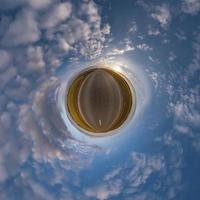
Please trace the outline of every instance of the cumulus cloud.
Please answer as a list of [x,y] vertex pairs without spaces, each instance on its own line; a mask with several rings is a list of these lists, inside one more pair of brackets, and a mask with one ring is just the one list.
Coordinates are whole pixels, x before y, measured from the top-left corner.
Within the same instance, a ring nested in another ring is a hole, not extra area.
[[38,10],[46,8],[54,1],[50,0],[42,0],[44,1],[36,0],[23,0],[34,9],[40,9]]
[[0,74],[0,78],[1,82],[0,89],[3,89],[8,85],[6,84],[10,84],[8,83],[17,76],[17,71],[12,65],[11,67],[7,68],[4,72]]
[[70,17],[72,11],[72,7],[71,3],[67,2],[66,3],[62,3],[55,5],[51,11],[52,12],[48,12],[46,16],[45,15],[42,23],[42,25],[43,27],[48,29],[49,28],[55,27],[55,26],[64,21],[68,18]]
[[[57,93],[55,92],[59,86],[59,81],[56,77],[52,77],[47,81],[39,88],[32,94],[33,98],[31,106],[27,104],[20,106],[19,113],[18,127],[19,131],[23,133],[23,135],[27,140],[34,141],[34,144],[32,150],[34,160],[43,160],[51,162],[51,159],[55,159],[64,160],[69,163],[68,161],[76,163],[79,157],[78,153],[86,153],[81,151],[77,152],[74,148],[74,150],[70,149],[74,145],[75,149],[77,144],[81,148],[86,150],[92,148],[93,150],[94,154],[96,150],[101,150],[96,147],[88,145],[87,147],[82,143],[73,139],[73,137],[67,129],[56,106],[57,96],[56,98]],[[72,154],[69,157],[69,152]]]
[[58,48],[61,50],[65,51],[66,53],[73,49],[73,47],[69,45],[67,41],[63,38],[59,38],[58,41]]
[[[76,58],[81,56],[86,57],[90,59],[94,58],[100,55],[104,47],[104,43],[106,42],[106,37],[110,32],[110,28],[108,24],[104,24],[102,27],[101,18],[97,6],[91,1],[81,4],[76,9],[75,5],[74,7],[68,3],[61,3],[59,9],[63,9],[61,13],[57,8],[53,8],[53,10],[43,16],[41,20],[42,24],[41,23],[41,28],[47,28],[46,37],[55,44],[52,48],[48,53],[51,58],[53,53],[54,55],[57,54],[57,57],[61,57],[59,56],[70,52]],[[61,24],[57,27],[53,27],[59,23]],[[71,13],[73,8],[76,12]],[[60,15],[54,18],[53,15],[58,15],[56,14]],[[63,20],[67,20],[67,23],[64,23]],[[72,17],[68,16],[72,15]]]
[[42,47],[38,46],[35,47],[31,46],[29,48],[28,46],[27,53],[27,71],[40,71],[44,69],[45,67],[45,63],[43,57],[44,55]]
[[[55,71],[65,60],[76,59],[94,59],[101,55],[106,45],[111,28],[100,15],[101,9],[92,1],[83,1],[77,5],[71,1],[64,2],[48,0],[41,1],[37,0],[0,0],[1,19],[0,24],[0,93],[0,145],[0,200],[15,199],[16,191],[19,191],[20,199],[57,199],[48,190],[58,189],[59,199],[75,199],[66,186],[69,181],[79,188],[79,181],[74,173],[72,177],[66,177],[66,171],[76,171],[90,164],[94,155],[103,150],[97,146],[87,144],[83,141],[76,140],[64,124],[56,106],[56,90],[59,86],[61,80],[56,76]],[[77,198],[106,200],[122,195],[128,199],[162,199],[157,192],[160,188],[164,192],[169,200],[175,198],[180,186],[182,177],[181,172],[183,150],[181,144],[173,138],[172,134],[166,134],[157,140],[165,145],[168,157],[160,153],[151,154],[142,152],[131,152],[128,161],[119,166],[113,167],[112,171],[104,176],[101,181],[78,192]],[[180,100],[171,102],[169,106],[174,115],[175,123],[175,130],[186,135],[192,132],[192,127],[199,127],[199,114],[197,109],[199,98],[199,89],[197,85],[190,92],[181,90]],[[169,7],[165,4],[156,7],[151,16],[164,28],[171,22],[171,15]],[[132,51],[136,48],[144,50],[152,50],[144,42],[135,47],[130,40],[125,40],[122,45],[113,48],[108,56],[119,55]],[[189,67],[191,76],[199,70],[199,38],[193,46],[194,54],[193,59]],[[194,148],[200,152],[200,139],[191,134]],[[159,73],[153,73],[149,75],[155,82],[155,87],[159,84]],[[160,34],[160,30],[150,27],[147,34],[156,36]],[[149,58],[155,65],[160,63],[159,59],[149,56]],[[175,93],[172,87],[166,87],[171,96]],[[173,60],[176,56],[173,52],[169,54],[169,60]],[[132,33],[136,31],[135,25],[128,31]],[[12,181],[7,184],[7,180]],[[10,15],[8,11],[12,10]]]
[[11,55],[9,54],[10,53],[5,50],[0,50],[0,70],[2,70],[7,67],[10,67],[8,66],[10,63],[11,59]]
[[[1,42],[3,46],[8,47],[19,46],[33,44],[40,41],[40,40],[47,41],[47,44],[51,45],[51,49],[48,50],[48,59],[54,59],[51,61],[49,60],[50,64],[55,65],[59,65],[60,61],[52,58],[54,55],[58,59],[70,51],[76,58],[79,54],[84,57],[93,58],[101,54],[101,52],[104,47],[104,43],[106,39],[106,35],[110,34],[110,28],[108,24],[105,24],[102,26],[101,18],[96,4],[91,1],[80,4],[79,8],[69,2],[57,3],[51,6],[42,13],[35,11],[31,9],[23,9],[16,13],[16,17],[14,21],[4,17],[1,23],[5,22],[4,29],[2,30],[3,38]],[[34,2],[36,7],[42,7],[51,4],[51,1],[46,1],[40,4],[36,1],[29,1],[29,3]],[[42,35],[43,30],[45,30],[45,34]],[[22,6],[24,4],[21,2]],[[74,11],[72,14],[72,9]]]
[[0,135],[1,137],[0,141],[1,145],[0,162],[0,182],[3,183],[9,178],[12,176],[16,175],[16,174],[19,170],[22,164],[26,162],[29,154],[30,152],[29,146],[31,143],[31,141],[27,141],[24,139],[20,137],[16,137],[17,132],[15,128],[11,125],[15,124],[15,117],[11,114],[11,110],[12,112],[16,112],[17,110],[16,106],[11,104],[7,111],[2,112],[0,115],[0,128],[1,126]]
[[[24,0],[10,1],[0,0],[1,7],[0,32],[0,90],[1,94],[0,99],[0,142],[1,146],[0,161],[0,199],[13,199],[14,190],[20,190],[21,199],[54,199],[46,188],[31,177],[30,172],[22,169],[23,165],[28,163],[28,159],[32,159],[33,166],[36,173],[40,173],[40,168],[38,163],[48,163],[49,168],[56,171],[54,167],[55,162],[61,168],[60,173],[57,172],[53,179],[52,184],[56,184],[63,181],[61,169],[64,175],[67,170],[72,170],[76,171],[88,165],[92,160],[95,154],[103,150],[97,146],[87,144],[74,138],[64,124],[56,105],[56,90],[59,86],[60,80],[54,76],[55,69],[59,67],[63,59],[76,57],[88,59],[93,58],[101,54],[103,48],[106,41],[106,37],[110,32],[110,26],[103,23],[97,6],[93,1],[79,3],[80,7],[76,7],[76,5],[69,2],[63,2],[48,0],[41,1],[35,0]],[[11,176],[16,177],[15,182],[5,191],[3,185]],[[61,199],[65,199],[64,193],[70,197],[64,186]]]
[[17,15],[15,20],[10,24],[8,29],[5,34],[3,38],[2,43],[5,46],[12,46],[23,45],[36,42],[37,41],[40,39],[40,31],[38,27],[38,25],[33,12],[28,10],[23,10],[22,12]]

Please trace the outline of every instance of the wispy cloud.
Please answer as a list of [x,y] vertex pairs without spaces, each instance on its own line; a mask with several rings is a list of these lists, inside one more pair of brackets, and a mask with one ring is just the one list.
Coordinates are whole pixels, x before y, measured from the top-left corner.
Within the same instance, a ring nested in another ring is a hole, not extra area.
[[[181,174],[180,169],[182,166],[181,158],[182,160],[182,147],[172,139],[172,141],[168,141],[165,145],[170,146],[177,149],[177,155],[173,155],[172,151],[168,152],[170,157],[168,161],[164,155],[160,154],[156,154],[152,155],[147,153],[137,152],[131,152],[126,162],[122,163],[118,166],[113,166],[113,170],[112,170],[105,175],[102,180],[98,180],[102,183],[90,187],[85,189],[84,192],[87,197],[92,197],[96,198],[100,200],[106,200],[116,196],[116,194],[119,198],[130,199],[134,198],[135,199],[160,199],[161,197],[158,191],[161,190],[166,190],[163,188],[169,188],[165,194],[167,199],[171,199],[175,198],[181,186],[182,175]],[[171,169],[167,168],[167,162],[170,162]],[[164,142],[167,142],[168,138],[164,138]],[[171,184],[170,187],[166,181],[169,181]]]
[[171,15],[170,11],[169,6],[168,6],[165,4],[164,4],[160,6],[156,6],[155,11],[151,14],[152,18],[153,18],[158,21],[163,28],[167,26],[167,24],[168,26],[171,20]]
[[182,11],[185,13],[193,15],[199,14],[198,13],[200,10],[200,1],[198,0],[182,0]]

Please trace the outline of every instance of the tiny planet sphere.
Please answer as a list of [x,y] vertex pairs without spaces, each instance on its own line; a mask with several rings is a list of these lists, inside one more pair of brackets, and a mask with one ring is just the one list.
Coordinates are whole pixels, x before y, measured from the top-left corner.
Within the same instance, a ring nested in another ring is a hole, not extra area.
[[127,119],[133,108],[135,111],[135,93],[133,89],[128,82],[124,75],[109,68],[90,68],[81,72],[74,78],[70,84],[67,92],[66,101],[67,108],[71,118],[75,124],[89,135],[97,136],[101,136],[108,135],[114,130],[122,126],[122,125]]

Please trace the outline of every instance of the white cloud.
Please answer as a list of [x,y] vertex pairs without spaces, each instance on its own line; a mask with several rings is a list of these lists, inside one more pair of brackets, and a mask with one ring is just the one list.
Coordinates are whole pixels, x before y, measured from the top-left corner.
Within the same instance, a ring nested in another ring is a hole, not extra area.
[[108,180],[115,178],[118,174],[119,176],[119,174],[122,169],[120,167],[118,168],[117,168],[112,171],[104,176],[104,180],[106,181],[110,181]]
[[150,56],[147,58],[152,62],[156,64],[160,64],[161,61],[157,58]]
[[[54,24],[55,20],[52,16],[52,12],[43,15],[41,20],[43,25],[40,26],[42,29],[45,25],[47,29],[46,36],[49,41],[53,41],[54,44],[56,39],[56,44],[52,46],[52,48],[48,50],[49,59],[56,53],[58,59],[59,55],[63,55],[69,52],[76,58],[81,56],[86,57],[90,59],[94,58],[100,55],[104,47],[104,44],[106,40],[106,35],[110,34],[110,26],[107,24],[102,24],[98,9],[94,2],[90,1],[82,4],[77,8],[74,6],[73,8],[74,12],[72,13],[72,17],[67,18],[67,22],[65,21],[59,23],[59,26],[54,27],[55,23]],[[57,59],[53,59],[54,61]]]
[[38,198],[36,199],[48,200],[52,200],[54,199],[49,193],[42,185],[31,180],[27,182],[29,183],[28,184],[32,190],[34,195],[33,199]]
[[[195,107],[198,101],[199,100],[197,96],[193,96],[193,94],[188,94],[190,95],[184,94],[186,95],[182,96],[181,95],[182,101],[181,100],[177,102],[175,103],[177,104],[171,104],[171,108],[172,107],[174,112],[177,119],[182,121],[182,123],[184,123],[190,126],[197,127],[199,127],[200,125],[200,116],[199,112],[195,109]],[[197,102],[195,99],[193,98],[197,98]]]
[[89,40],[90,36],[92,33],[90,28],[90,24],[80,19],[76,18],[74,18],[68,22],[68,24],[62,26],[61,28],[63,32],[63,36],[66,40],[68,43],[72,45],[76,43],[76,42],[87,41]]
[[111,49],[107,54],[109,56],[123,55],[124,54],[128,52],[136,50],[135,49],[135,48],[131,40],[127,38],[121,43],[120,47],[121,45],[121,47]]
[[60,23],[64,22],[64,21],[70,17],[72,11],[72,7],[71,3],[67,2],[65,3],[61,3],[54,6],[51,11],[48,12],[46,16],[44,16],[44,18],[42,22],[42,25],[43,27],[49,29],[47,28],[52,28],[59,24]]
[[200,1],[198,0],[182,0],[182,11],[185,13],[193,15],[199,14],[198,13],[200,10]]
[[155,72],[151,72],[153,73],[149,74],[149,76],[152,80],[154,84],[154,87],[157,89],[159,86],[160,82],[161,82],[159,73]]
[[10,64],[11,60],[11,55],[9,54],[10,53],[4,50],[1,50],[0,48],[0,70],[2,70],[6,67],[10,67],[8,65]]
[[0,89],[1,89],[5,88],[7,84],[17,76],[17,72],[16,68],[15,68],[12,66],[8,68],[2,73],[0,73],[0,78],[1,82]]
[[134,152],[131,155],[132,161],[134,166],[133,167],[129,174],[127,175],[127,179],[129,179],[131,188],[132,187],[138,187],[144,184],[146,184],[147,180],[149,179],[151,175],[157,171],[158,171],[162,170],[165,166],[164,159],[164,157],[160,155],[152,156],[147,156],[143,154]]
[[[33,145],[31,146],[32,154],[34,160],[39,161],[43,161],[51,163],[55,159],[61,161],[67,169],[73,169],[73,165],[77,165],[81,168],[88,164],[91,160],[93,156],[96,152],[102,151],[102,149],[94,145],[85,144],[85,142],[77,141],[73,138],[71,134],[67,129],[61,117],[60,113],[57,108],[57,104],[56,102],[57,96],[56,92],[58,88],[60,83],[58,78],[54,77],[48,77],[48,80],[37,89],[37,91],[33,91],[31,95],[32,97],[32,105],[27,104],[21,105],[19,109],[18,124],[18,129],[24,137],[29,141],[33,141]],[[80,155],[84,155],[89,154],[90,151],[90,156],[86,159],[81,159]]]
[[[11,15],[1,16],[0,25],[0,42],[1,46],[0,53],[0,89],[1,93],[0,98],[0,106],[1,110],[0,117],[0,143],[3,144],[0,148],[0,182],[3,183],[9,178],[24,170],[19,168],[26,162],[28,158],[33,159],[33,168],[39,163],[48,163],[50,166],[57,162],[58,166],[62,168],[64,174],[67,170],[72,170],[77,171],[86,166],[90,163],[96,153],[103,150],[96,145],[89,145],[82,141],[75,140],[67,129],[62,120],[55,104],[56,89],[60,80],[53,76],[55,69],[69,56],[77,58],[93,58],[101,54],[103,48],[106,41],[106,37],[110,32],[110,25],[102,23],[98,8],[95,3],[91,1],[79,4],[81,7],[72,6],[71,2],[60,3],[56,1],[46,0],[42,1],[34,0],[28,0],[10,1],[0,0],[1,7],[0,10],[14,9]],[[48,190],[39,185],[33,180],[29,183],[27,179],[21,185],[25,184],[22,190],[23,195],[22,199],[26,199],[30,196],[34,199],[51,199]],[[15,190],[19,187],[18,182],[21,188],[20,182],[23,177],[19,177],[12,186]],[[59,170],[56,181],[60,182],[64,179]],[[0,198],[9,199],[6,192],[2,196],[2,188],[0,188]],[[38,174],[39,169],[34,169]]]
[[151,51],[152,49],[153,48],[149,46],[145,43],[141,43],[143,44],[138,44],[137,47],[138,49],[146,51]]
[[10,10],[15,9],[19,7],[24,5],[25,6],[30,6],[30,8],[37,9],[43,9],[48,7],[53,1],[51,0],[42,0],[44,1],[36,0],[14,0],[16,1],[10,0],[0,0],[0,5],[1,3],[0,11],[1,9],[4,10]]
[[175,125],[175,129],[180,133],[184,134],[188,134],[190,131],[191,130],[187,127],[189,126],[181,125]]
[[[179,90],[179,100],[174,103],[171,103],[170,106],[171,108],[174,112],[177,120],[185,125],[189,130],[191,125],[191,127],[199,127],[200,123],[200,115],[197,109],[196,109],[200,100],[199,89],[199,85],[194,84],[194,85],[195,86],[186,88],[187,89],[181,88]],[[194,78],[192,77],[196,75],[195,74],[200,68],[200,35],[198,34],[195,41],[193,45],[193,57],[191,62],[188,67],[186,74],[183,74],[183,79],[182,77],[183,84],[184,84],[188,85],[190,80]]]
[[35,21],[34,13],[28,10],[23,10],[22,12],[18,14],[16,18],[10,25],[2,41],[3,45],[7,46],[11,46],[24,45],[29,43],[33,43],[39,40],[40,38],[40,30],[38,29],[38,25],[36,19]]
[[44,54],[43,51],[42,47],[38,46],[35,47],[31,46],[29,47],[28,48],[26,54],[27,58],[26,56],[27,62],[27,71],[32,71],[30,72],[36,71],[40,71],[44,70],[45,66],[45,63],[43,59]]
[[156,36],[160,35],[160,31],[157,29],[153,29],[150,25],[148,28],[148,35],[155,36]]
[[[3,46],[14,47],[20,45],[20,48],[9,50],[0,50],[0,66],[1,72],[0,77],[1,87],[0,106],[2,110],[0,114],[0,142],[4,144],[0,148],[0,181],[4,183],[9,177],[17,175],[20,167],[30,156],[33,160],[32,167],[36,172],[38,179],[43,178],[39,171],[39,162],[43,164],[48,161],[48,167],[54,164],[63,167],[63,171],[53,169],[57,174],[55,182],[62,183],[68,169],[76,170],[91,161],[87,156],[100,151],[98,148],[73,139],[68,130],[59,123],[59,116],[54,109],[56,104],[51,100],[55,97],[51,89],[55,89],[58,80],[51,77],[55,68],[61,64],[63,58],[67,58],[69,51],[76,59],[83,55],[87,58],[94,58],[101,55],[106,39],[106,35],[110,34],[110,28],[109,24],[103,24],[97,5],[91,1],[87,1],[81,6],[79,11],[69,3],[61,3],[50,6],[51,0],[32,0],[28,1],[18,0],[0,0],[1,9],[12,9],[24,5],[30,5],[24,10],[17,10],[16,20],[12,21],[12,17],[4,17],[0,24],[0,34],[3,38]],[[180,170],[182,158],[182,146],[174,140],[171,135],[164,134],[164,141],[169,147],[166,152],[167,156],[160,154],[153,155],[145,153],[132,153],[129,161],[118,167],[102,178],[102,184],[98,183],[90,188],[86,188],[84,192],[87,198],[97,198],[101,200],[113,198],[121,194],[130,195],[130,199],[162,199],[156,191],[160,189],[167,192],[169,198],[174,198],[178,189],[181,178]],[[171,105],[177,120],[182,123],[176,125],[176,130],[185,134],[191,130],[187,123],[198,127],[199,121],[199,114],[195,106],[199,101],[198,87],[189,93],[184,93],[181,97],[184,102],[176,102]],[[26,176],[22,185],[16,176],[14,183],[20,185],[12,185],[13,190],[9,191],[10,195],[14,195],[14,190],[22,191],[24,199],[56,199],[49,194],[48,189],[33,181],[28,181]],[[167,6],[158,6],[152,16],[156,20],[165,28],[170,22],[171,15]],[[199,42],[194,45],[195,55],[190,67],[193,72],[199,69]],[[125,43],[123,48],[114,48],[111,54],[116,55],[135,50],[133,43]],[[75,199],[61,188],[61,199]],[[194,137],[193,144],[196,149],[200,149],[200,138]],[[0,187],[0,199],[11,199],[4,192]],[[148,35],[159,35],[159,29],[149,30]],[[159,74],[153,73],[151,77],[157,85]],[[46,9],[49,5],[48,9],[39,15],[37,9]],[[147,48],[143,43],[137,47],[143,49]],[[155,63],[159,63],[158,59],[148,58]],[[46,184],[53,185],[49,178]],[[40,29],[45,28],[45,33],[41,33]],[[169,86],[167,90],[174,94]],[[43,27],[39,23],[44,20]],[[88,160],[83,160],[84,155]],[[33,44],[39,40],[39,44]],[[42,72],[40,73],[29,73],[31,72]],[[132,28],[131,32],[136,31]]]
[[128,45],[127,45],[123,48],[115,48],[110,51],[112,52],[108,52],[107,56],[108,54],[108,56],[123,55],[123,54],[128,52],[131,51],[135,50],[135,47]]
[[60,49],[66,52],[69,52],[72,48],[67,42],[64,38],[59,38],[58,41],[58,45],[59,49]]
[[29,97],[23,94],[27,94],[29,93],[31,89],[31,85],[30,81],[26,78],[20,77],[18,74],[16,77],[12,79],[12,84],[13,82],[14,86],[8,86],[6,90],[4,90],[4,93],[7,97],[8,98],[16,101],[20,101],[24,100],[28,98]]
[[176,58],[176,56],[174,52],[170,51],[169,53],[168,60],[171,62],[175,60]]
[[[28,105],[23,105],[20,107],[19,116],[19,121],[18,128],[21,132],[25,134],[24,137],[32,141],[34,141],[33,152],[34,159],[39,160],[48,160],[48,159],[57,155],[62,155],[62,149],[60,152],[59,148],[55,148],[55,143],[52,142],[54,141],[58,141],[58,137],[56,140],[51,141],[54,136],[56,128],[55,129],[54,124],[50,123],[50,118],[54,116],[48,112],[53,112],[50,108],[50,104],[47,109],[45,105],[49,100],[47,100],[48,92],[50,92],[52,86],[54,86],[57,80],[52,78],[47,82],[39,89],[37,91],[34,95],[33,103],[32,108],[34,112],[32,112],[31,107]],[[60,128],[62,128],[62,121],[60,118]],[[59,119],[57,119],[53,122],[59,121]],[[61,133],[57,130],[58,135],[57,136]],[[38,117],[35,119],[34,115]],[[56,113],[55,112],[55,116],[60,117],[56,115]],[[41,122],[41,126],[39,125]],[[29,134],[26,133],[28,132]]]
[[85,195],[88,197],[93,197],[99,200],[107,200],[114,196],[116,196],[120,194],[123,188],[122,189],[122,184],[120,180],[116,181],[110,184],[103,184],[89,188],[85,190]]
[[197,138],[193,139],[192,144],[197,152],[200,152],[200,137],[195,137]]
[[33,8],[36,9],[43,9],[49,6],[52,2],[52,0],[41,0],[43,1],[39,0],[23,0],[28,2],[27,3]]
[[[174,118],[174,130],[178,133],[182,134],[186,137],[190,138],[191,141],[191,145],[198,151],[200,150],[199,146],[199,142],[200,138],[198,134],[195,134],[197,128],[198,130],[200,126],[200,116],[198,108],[199,107],[200,97],[200,92],[198,83],[194,83],[193,85],[190,85],[191,80],[194,80],[194,77],[196,77],[196,72],[198,72],[200,68],[200,59],[199,55],[200,49],[200,38],[198,33],[196,37],[195,41],[193,45],[193,57],[191,62],[182,75],[181,74],[182,78],[178,81],[180,82],[179,87],[175,89],[172,85],[170,90],[170,86],[167,87],[169,91],[168,91],[171,95],[170,100],[171,98],[171,101],[169,105],[170,111],[173,114]],[[173,74],[172,77],[172,81],[177,81],[177,76]],[[178,77],[180,76],[179,74]]]
[[13,128],[14,118],[12,112],[17,112],[17,110],[16,109],[12,110],[11,107],[6,111],[0,113],[0,128],[1,126],[0,133],[0,143],[2,144],[0,148],[0,182],[3,183],[9,178],[17,173],[20,167],[27,159],[28,154],[30,153],[29,148],[30,143],[26,141],[22,138],[18,136],[17,138],[16,135],[16,130],[14,126]]
[[175,36],[180,40],[186,40],[187,38],[184,31],[180,29],[175,33]]
[[99,24],[98,28],[95,24],[95,27],[91,24],[77,18],[74,18],[69,21],[67,25],[64,25],[60,27],[62,35],[61,36],[69,45],[75,47],[74,49],[73,47],[74,52],[77,53],[81,54],[82,56],[92,58],[98,56],[101,52],[103,48],[103,44],[105,40],[105,35],[109,33],[109,29],[108,28],[104,29],[103,27],[102,31]]
[[98,9],[96,4],[92,1],[89,2],[81,4],[80,8],[79,13],[81,16],[86,16],[89,22],[89,23],[93,23],[95,27],[96,26],[98,27],[101,20],[101,19],[98,13]]
[[192,61],[189,66],[190,75],[191,74],[193,75],[196,71],[200,69],[200,35],[199,33],[196,37],[195,42],[193,44],[193,52],[194,50]]
[[109,24],[107,24],[103,27],[102,32],[102,33],[106,35],[110,34],[111,28]]
[[[117,166],[112,166],[112,170],[106,174],[102,179],[98,180],[96,185],[89,187],[84,190],[84,194],[86,195],[86,199],[89,197],[95,198],[99,200],[105,200],[114,198],[117,195],[121,198],[129,200],[133,199],[137,199],[139,200],[144,199],[156,200],[161,199],[160,193],[157,191],[166,191],[162,195],[168,195],[170,200],[173,195],[174,199],[181,187],[182,175],[180,169],[182,166],[182,147],[179,142],[170,137],[171,139],[167,138],[165,134],[163,137],[162,145],[166,146],[167,156],[160,154],[153,154],[138,152],[134,152],[130,153],[130,154],[125,162],[121,163]],[[176,191],[176,193],[172,195],[172,191]]]
[[7,178],[8,178],[9,174],[6,169],[6,166],[4,166],[4,159],[3,161],[1,156],[0,158],[0,183],[4,182]]
[[129,27],[128,33],[134,34],[134,32],[135,34],[138,29],[137,25],[135,21],[133,21],[130,28]]
[[155,12],[151,14],[152,18],[153,18],[158,21],[163,28],[167,26],[170,23],[171,19],[171,14],[169,8],[166,4],[164,4],[160,6],[156,6],[155,11]]

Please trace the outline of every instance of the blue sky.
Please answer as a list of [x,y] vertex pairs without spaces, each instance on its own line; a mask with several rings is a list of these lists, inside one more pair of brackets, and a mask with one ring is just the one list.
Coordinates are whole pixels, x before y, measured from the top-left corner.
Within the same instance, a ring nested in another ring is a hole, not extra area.
[[[179,0],[175,1],[153,0],[95,0],[70,1],[62,0],[0,0],[0,145],[0,200],[9,200],[105,200],[198,200],[200,196],[200,83],[200,0]],[[83,134],[72,125],[66,114],[63,97],[66,85],[73,75],[86,67],[99,62],[103,62],[122,68],[133,84],[137,93],[137,112],[123,128],[113,136],[102,138],[91,138]]]

